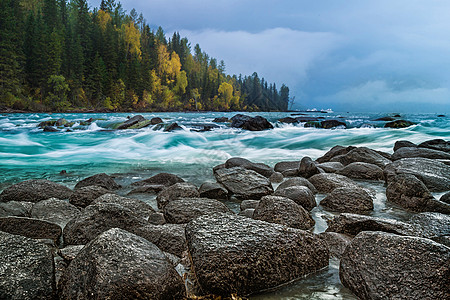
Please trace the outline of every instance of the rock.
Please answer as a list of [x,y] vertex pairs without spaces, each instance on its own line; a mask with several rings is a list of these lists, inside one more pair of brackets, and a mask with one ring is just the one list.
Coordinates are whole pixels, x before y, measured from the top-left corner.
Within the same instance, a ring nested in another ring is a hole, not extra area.
[[342,163],[338,162],[323,162],[325,163],[317,164],[316,167],[321,169],[325,171],[327,173],[336,173],[340,170],[344,168],[344,166]]
[[113,178],[108,175],[104,173],[100,173],[86,178],[78,182],[75,186],[75,190],[79,189],[83,187],[92,186],[99,186],[104,188],[108,190],[113,190],[121,188],[121,186],[116,183]]
[[286,123],[291,124],[300,122],[296,119],[291,117],[284,117],[286,118],[282,118],[277,121],[281,123]]
[[431,149],[445,152],[449,153],[450,151],[450,141],[446,141],[442,139],[436,139],[432,140],[426,141],[418,145],[418,147],[423,148],[427,148]]
[[427,239],[412,237],[407,237],[381,232],[363,232],[354,238],[343,254],[340,263],[339,273],[341,282],[361,299],[445,299],[449,297],[450,275],[450,249]]
[[342,126],[345,128],[347,128],[347,127],[346,123],[336,120],[323,120],[325,121],[321,121],[320,124],[321,128],[328,129],[334,128]]
[[303,157],[300,163],[299,171],[298,173],[301,177],[308,178],[316,174],[319,174],[320,172],[319,170],[311,158],[306,156],[307,157]]
[[21,202],[15,201],[8,201],[10,202],[2,203],[0,201],[0,217],[16,216],[19,217],[28,217],[30,216],[29,212],[26,208],[26,207],[21,204]]
[[66,201],[61,200],[53,198],[47,200],[43,200],[39,202],[34,205],[31,211],[31,217],[42,220],[57,224],[62,228],[72,219],[76,217],[80,214],[80,210],[76,207]]
[[298,176],[298,169],[288,169],[290,170],[286,170],[282,172],[283,177],[294,177]]
[[450,236],[450,217],[448,214],[434,213],[427,212],[425,213],[414,214],[408,222],[408,223],[416,227],[421,232],[421,236],[423,237],[432,239],[437,238],[444,236]]
[[447,192],[447,193],[441,196],[439,200],[442,202],[449,204],[450,204],[450,192]]
[[163,209],[170,201],[180,198],[196,198],[200,197],[199,193],[196,187],[192,184],[185,182],[177,183],[171,186],[167,187],[159,193],[156,199],[159,209]]
[[329,251],[330,251],[330,255],[340,259],[347,246],[349,245],[352,239],[346,235],[333,232],[323,232],[319,234],[319,237],[327,243]]
[[368,163],[360,162],[354,162],[346,166],[342,169],[335,173],[352,178],[357,179],[380,180],[384,180],[384,176],[383,169],[376,165]]
[[65,245],[83,245],[94,239],[102,233],[112,228],[120,228],[128,231],[132,231],[135,228],[144,226],[149,224],[134,212],[118,204],[106,203],[100,203],[102,204],[89,205],[84,210],[77,218],[71,220],[66,226],[63,233]]
[[238,215],[241,216],[247,217],[249,218],[253,218],[254,213],[255,209],[253,208],[247,208],[249,209],[241,210]]
[[93,186],[88,186],[77,189],[73,192],[69,199],[69,203],[78,207],[82,207],[83,208],[89,205],[96,199],[101,196],[105,194],[111,193],[112,192],[100,186],[92,185]]
[[47,126],[55,126],[56,120],[46,120],[48,121],[43,121],[39,123],[37,127],[42,128],[46,127]]
[[138,236],[115,227],[105,232],[84,247],[77,256],[70,264],[61,279],[59,298],[64,299],[183,299],[186,295],[183,281],[169,262],[163,252],[154,244]]
[[164,208],[164,216],[168,223],[172,223],[179,224],[187,223],[196,218],[202,215],[215,213],[219,212],[226,213],[231,213],[228,207],[221,202],[217,200],[205,198],[182,198],[171,201]]
[[165,128],[164,131],[165,132],[171,132],[177,130],[182,130],[182,126],[181,128],[176,122],[174,123],[172,123]]
[[185,225],[181,224],[166,224],[162,225],[147,225],[134,229],[133,233],[149,241],[154,244],[163,251],[170,253],[179,257],[182,257],[183,253],[187,248],[186,246],[185,229]]
[[264,164],[260,163],[254,163],[246,159],[238,157],[234,157],[236,158],[231,158],[226,161],[225,164],[225,168],[227,168],[240,167],[248,170],[252,170],[268,178],[274,173],[274,170],[270,167]]
[[240,114],[238,114],[231,118],[231,127],[237,128],[241,128],[246,130],[255,131],[259,131],[267,129],[273,129],[273,125],[267,121],[268,120],[260,116],[253,117],[247,116]]
[[243,199],[255,199],[257,200],[264,196],[272,193],[273,189],[271,184],[269,180],[265,177],[252,170],[248,170],[240,167],[236,167],[232,168],[228,168],[220,169],[216,171],[215,176],[217,181],[225,186],[225,188],[236,196],[236,198]]
[[306,179],[302,177],[295,177],[287,180],[282,183],[277,187],[277,191],[280,190],[284,189],[288,187],[297,186],[303,186],[309,188],[310,191],[314,194],[318,193],[317,192],[317,190],[311,182]]
[[63,126],[67,124],[68,123],[70,123],[66,120],[67,119],[62,118],[58,119],[55,123],[55,126]]
[[290,170],[298,170],[300,166],[300,161],[281,161],[283,162],[278,162],[274,167],[274,171],[282,173],[283,171]]
[[215,118],[212,122],[220,123],[224,123],[229,122],[229,119],[226,117],[217,117],[219,118]]
[[150,214],[148,220],[149,223],[155,225],[162,225],[167,223],[164,217],[164,214],[159,212],[155,212],[155,213]]
[[139,129],[147,127],[151,125],[152,125],[151,120],[144,120],[142,121],[137,123],[127,128],[128,129]]
[[450,153],[445,152],[432,149],[423,148],[417,147],[403,147],[394,152],[395,153],[391,156],[393,161],[404,158],[411,158],[420,157],[432,159],[450,159]]
[[201,185],[199,189],[199,193],[200,197],[204,198],[219,199],[227,199],[228,193],[227,189],[222,185],[218,183],[208,182],[206,182]]
[[255,293],[287,283],[316,271],[328,265],[329,254],[325,243],[314,234],[301,230],[229,214],[204,215],[189,223],[186,228],[186,238],[193,269],[200,285],[205,294],[211,294],[227,296],[231,294],[246,295]]
[[306,122],[315,122],[320,120],[318,119],[323,119],[323,117],[318,118],[314,117],[296,117],[297,122],[305,123]]
[[5,299],[18,299],[31,300],[40,299],[44,300],[49,299],[54,299],[55,295],[54,268],[52,252],[49,247],[37,241],[22,236],[14,235],[4,232],[0,232],[0,298]]
[[269,181],[273,183],[280,183],[282,182],[284,178],[283,174],[278,172],[274,172],[269,178]]
[[387,200],[392,202],[408,210],[416,212],[435,211],[445,213],[450,213],[450,204],[445,203],[437,200],[433,197],[426,186],[418,179],[414,175],[408,174],[401,174],[392,178],[389,182],[386,192]]
[[446,117],[446,116],[442,114],[438,114],[440,115],[437,115],[437,117]]
[[393,128],[397,129],[401,128],[405,128],[417,124],[410,121],[404,120],[394,120],[396,121],[389,122],[384,125],[385,128]]
[[401,148],[406,147],[417,147],[417,145],[409,141],[403,140],[399,141],[396,141],[393,148],[394,152]]
[[7,232],[11,234],[19,235],[34,239],[50,239],[57,244],[62,233],[61,227],[56,224],[47,221],[30,218],[20,217],[5,217],[0,219],[0,231]]
[[150,185],[148,186],[158,185],[162,185],[167,187],[173,185],[177,183],[185,182],[183,179],[176,175],[168,173],[159,173],[147,179],[132,183],[131,185],[134,186],[143,186]]
[[162,119],[158,117],[155,117],[150,120],[151,124],[151,125],[155,125],[158,124],[163,123],[163,120]]
[[363,231],[380,231],[402,235],[411,235],[415,236],[420,235],[420,232],[412,225],[402,222],[390,219],[367,216],[355,214],[342,213],[328,222],[328,227],[325,232],[333,232],[345,234],[350,236],[354,236]]
[[356,187],[344,187],[340,188],[336,188],[329,193],[319,204],[329,210],[333,211],[351,213],[361,213],[373,210],[373,201],[371,197],[364,189]]
[[247,209],[255,209],[259,204],[260,200],[243,200],[240,204],[240,210],[243,211]]
[[142,185],[144,186],[139,186],[130,191],[127,195],[138,194],[146,193],[147,194],[156,194],[162,191],[165,187],[164,185]]
[[343,147],[343,146],[338,145],[331,148],[326,154],[325,152],[324,156],[318,158],[316,161],[319,163],[329,162],[333,157],[347,154],[347,153],[356,148],[356,147],[351,146],[347,147]]
[[58,132],[59,130],[53,127],[49,126],[45,126],[43,129],[44,132]]
[[410,174],[415,176],[425,184],[430,191],[438,192],[450,191],[450,166],[438,161],[425,158],[405,158],[396,161],[386,166],[384,173],[388,183],[395,176],[399,174]]
[[117,128],[118,129],[127,129],[132,126],[137,124],[138,123],[147,120],[141,115],[137,115],[120,124]]
[[259,204],[254,211],[253,216],[254,219],[284,225],[289,227],[307,230],[315,226],[315,222],[305,209],[292,200],[288,198],[277,196],[266,196],[261,199]]
[[383,117],[375,119],[372,121],[394,121],[395,119],[391,117]]
[[18,201],[22,202],[23,201],[36,203],[37,202],[51,198],[68,199],[72,193],[72,190],[64,186],[51,181],[45,180],[28,180],[13,185],[3,190],[1,194],[0,202]]
[[343,187],[357,187],[358,185],[352,180],[342,175],[329,173],[320,173],[322,174],[317,174],[308,179],[320,193],[329,193],[336,188]]
[[372,164],[376,165],[381,168],[384,168],[387,164],[391,163],[391,161],[375,151],[371,149],[364,147],[360,147],[352,150],[344,155],[336,156],[331,159],[331,161],[336,161],[340,162],[345,166],[355,162],[363,162]]
[[291,186],[285,188],[279,189],[279,188],[275,191],[274,196],[280,196],[288,198],[292,200],[299,205],[300,205],[307,210],[310,211],[316,206],[316,201],[314,195],[308,187],[302,186]]
[[79,253],[84,247],[86,245],[71,245],[73,246],[68,246],[59,250],[58,249],[58,253],[66,262],[70,263]]
[[399,114],[394,114],[393,117],[395,118],[399,118],[402,116]]
[[145,220],[147,220],[149,216],[155,212],[153,208],[148,204],[140,200],[131,198],[124,197],[114,194],[105,194],[94,200],[92,204],[117,204],[123,207],[128,209]]

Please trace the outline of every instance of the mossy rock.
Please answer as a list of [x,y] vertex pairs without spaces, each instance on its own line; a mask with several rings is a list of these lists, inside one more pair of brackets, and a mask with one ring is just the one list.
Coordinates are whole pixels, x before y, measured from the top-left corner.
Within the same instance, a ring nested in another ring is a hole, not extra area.
[[152,126],[152,124],[151,120],[146,120],[141,122],[140,122],[132,126],[128,127],[128,129],[139,129],[150,126],[151,124]]
[[404,120],[397,120],[395,121],[386,123],[384,127],[387,128],[393,128],[397,129],[401,128],[405,128],[417,124],[410,121]]
[[39,123],[37,127],[43,128],[47,126],[54,126],[57,120],[56,119],[52,119],[52,120],[43,121]]

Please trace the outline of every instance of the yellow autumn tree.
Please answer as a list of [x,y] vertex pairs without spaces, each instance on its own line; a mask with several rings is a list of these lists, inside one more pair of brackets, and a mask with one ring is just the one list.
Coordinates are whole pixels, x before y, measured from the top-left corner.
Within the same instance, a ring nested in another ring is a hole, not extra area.
[[163,80],[163,81],[169,85],[171,85],[176,82],[177,78],[181,71],[181,62],[179,57],[177,53],[173,51],[170,55],[165,45],[159,45],[157,50],[158,60],[157,66],[158,74]]
[[226,110],[230,109],[231,103],[231,101],[233,97],[233,86],[230,84],[226,82],[224,82],[219,86],[218,90],[219,96],[219,103],[222,108]]
[[129,23],[125,24],[123,24],[121,28],[124,39],[124,40],[126,47],[126,54],[128,58],[128,53],[137,55],[138,58],[141,58],[140,32],[138,28],[136,28],[134,23],[135,22],[131,21]]
[[103,32],[104,31],[105,31],[108,23],[111,22],[112,19],[109,13],[104,11],[100,9],[98,12],[97,20],[99,25]]

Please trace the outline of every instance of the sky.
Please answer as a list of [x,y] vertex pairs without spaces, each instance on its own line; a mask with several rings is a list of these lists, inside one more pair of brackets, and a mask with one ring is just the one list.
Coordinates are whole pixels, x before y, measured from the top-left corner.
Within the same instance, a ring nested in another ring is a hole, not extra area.
[[[128,12],[134,7],[152,27],[162,26],[169,38],[175,31],[188,38],[192,47],[198,42],[204,52],[219,60],[224,60],[227,74],[251,75],[254,71],[269,82],[276,82],[278,89],[283,82],[290,87],[290,96],[295,98],[293,109],[331,109],[335,111],[374,112],[409,112],[450,113],[450,1],[424,0],[324,0],[318,1],[302,0],[122,0],[122,6]],[[98,7],[101,0],[89,0],[91,7]]]

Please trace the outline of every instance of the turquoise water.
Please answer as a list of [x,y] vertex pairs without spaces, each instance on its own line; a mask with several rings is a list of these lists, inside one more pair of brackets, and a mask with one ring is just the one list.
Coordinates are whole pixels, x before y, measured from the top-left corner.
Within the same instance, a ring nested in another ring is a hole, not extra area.
[[[28,179],[46,178],[72,187],[81,179],[94,174],[104,172],[114,176],[117,181],[124,185],[146,178],[160,172],[171,172],[199,186],[203,181],[214,180],[211,167],[225,162],[228,158],[239,156],[255,162],[262,162],[273,166],[277,162],[285,160],[300,160],[304,155],[316,159],[335,145],[350,146],[364,146],[391,153],[396,140],[406,140],[417,143],[436,138],[450,139],[450,117],[439,117],[435,114],[404,114],[401,118],[418,123],[406,129],[383,129],[384,121],[371,121],[389,114],[347,113],[323,113],[315,112],[307,116],[342,120],[348,124],[349,129],[327,129],[305,128],[301,125],[279,124],[277,120],[291,113],[254,113],[249,115],[262,115],[274,124],[275,129],[259,132],[252,132],[233,129],[222,123],[210,132],[192,132],[191,129],[199,128],[204,124],[212,124],[214,118],[223,116],[232,117],[236,113],[155,113],[143,114],[145,118],[160,117],[167,123],[177,122],[184,130],[172,132],[155,131],[152,127],[135,130],[110,130],[113,124],[124,121],[132,113],[93,114],[0,114],[0,191],[12,184]],[[348,299],[354,297],[339,283],[337,263],[332,261],[327,269],[275,292],[262,295],[257,299]],[[386,203],[383,183],[360,182],[376,191],[375,210],[370,214],[404,220],[410,215]],[[40,122],[59,118],[76,122],[70,131],[66,128],[59,132],[45,132],[37,127]],[[317,207],[311,212],[316,222],[315,233],[326,230],[326,219],[334,215]],[[79,123],[90,118],[99,119],[87,126],[83,126]],[[155,206],[153,195],[141,199]],[[227,203],[235,211],[238,203]],[[325,195],[317,195],[318,202]],[[62,169],[68,173],[60,176]],[[126,189],[118,193],[127,193]]]

